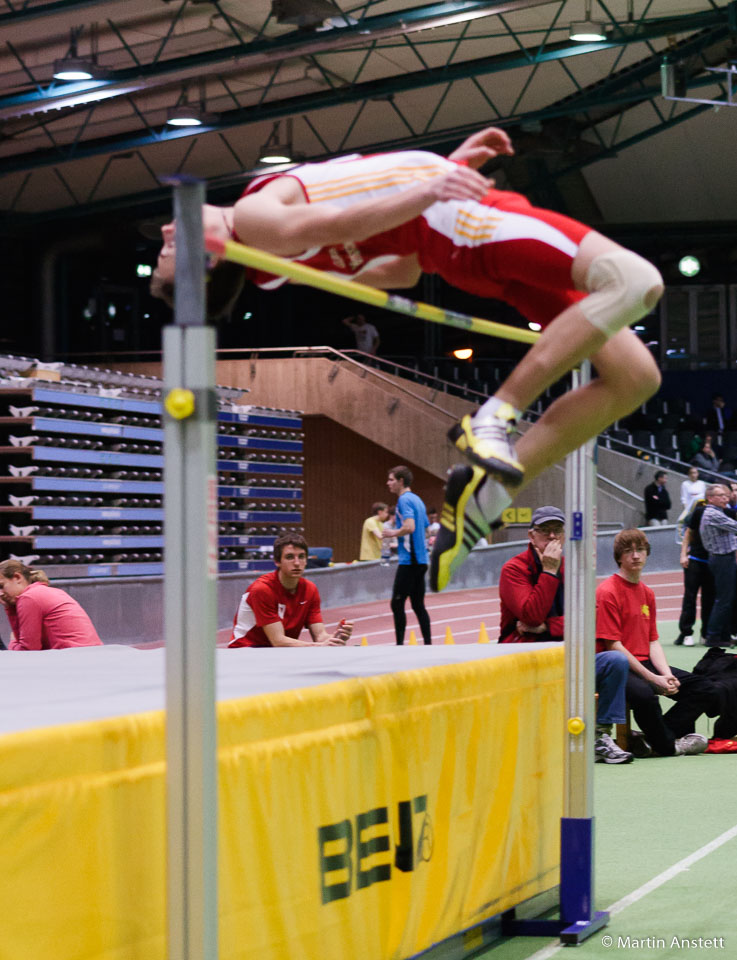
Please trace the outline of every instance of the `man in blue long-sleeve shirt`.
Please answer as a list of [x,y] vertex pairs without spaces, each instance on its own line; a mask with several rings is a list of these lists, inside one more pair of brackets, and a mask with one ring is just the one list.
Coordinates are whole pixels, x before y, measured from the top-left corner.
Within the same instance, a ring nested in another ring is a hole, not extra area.
[[737,550],[737,521],[727,516],[724,512],[730,498],[730,490],[720,483],[707,486],[705,497],[707,505],[702,516],[699,532],[704,546],[709,554],[709,566],[714,576],[715,588],[715,602],[707,625],[705,642],[707,646],[731,647],[730,631],[737,573],[735,554]]

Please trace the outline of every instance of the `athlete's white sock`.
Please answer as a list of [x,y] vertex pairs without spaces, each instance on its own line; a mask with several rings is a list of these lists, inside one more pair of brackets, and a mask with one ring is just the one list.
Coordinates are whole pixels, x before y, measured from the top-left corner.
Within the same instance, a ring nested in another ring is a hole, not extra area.
[[488,476],[476,494],[476,500],[485,519],[490,523],[498,520],[502,513],[512,502],[512,498],[503,485]]
[[494,418],[499,418],[506,421],[517,421],[521,416],[523,412],[515,408],[508,402],[501,400],[496,397],[491,397],[485,402],[477,412],[473,415],[472,420],[475,424],[487,423]]

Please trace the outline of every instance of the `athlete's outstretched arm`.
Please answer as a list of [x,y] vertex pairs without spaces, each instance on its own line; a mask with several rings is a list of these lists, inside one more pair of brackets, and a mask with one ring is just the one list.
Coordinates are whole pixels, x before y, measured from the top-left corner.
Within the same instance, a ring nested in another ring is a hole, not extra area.
[[358,242],[381,232],[392,229],[412,220],[435,202],[451,200],[481,199],[489,189],[489,181],[468,167],[455,167],[446,173],[377,200],[368,200],[343,208],[324,203],[306,203],[299,182],[288,177],[278,179],[268,184],[258,193],[247,195],[236,202],[234,209],[234,227],[237,238],[242,242],[281,256],[295,256],[313,247],[350,242]]

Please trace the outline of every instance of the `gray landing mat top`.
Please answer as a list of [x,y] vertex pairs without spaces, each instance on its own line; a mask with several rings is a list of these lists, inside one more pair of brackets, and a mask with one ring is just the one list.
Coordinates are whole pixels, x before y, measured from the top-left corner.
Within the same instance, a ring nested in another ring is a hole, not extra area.
[[[165,705],[165,649],[141,650],[125,646],[110,646],[42,651],[9,651],[0,656],[0,734],[163,709]],[[348,679],[514,654],[543,649],[557,644],[529,643],[521,651],[519,645],[476,644],[396,647],[390,646],[260,649],[216,649],[217,700],[227,700],[323,684]]]

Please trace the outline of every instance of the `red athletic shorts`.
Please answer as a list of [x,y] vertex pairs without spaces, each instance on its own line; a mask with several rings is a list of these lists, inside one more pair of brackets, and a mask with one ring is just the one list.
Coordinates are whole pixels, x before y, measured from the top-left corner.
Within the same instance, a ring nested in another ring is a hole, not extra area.
[[502,300],[514,307],[529,320],[546,325],[568,306],[582,299],[586,294],[575,289],[571,277],[571,267],[581,241],[591,228],[569,218],[545,209],[533,207],[523,195],[492,189],[480,203],[447,204],[437,205],[422,216],[427,230],[421,249],[421,263],[426,272],[437,272],[453,285],[479,296]]

